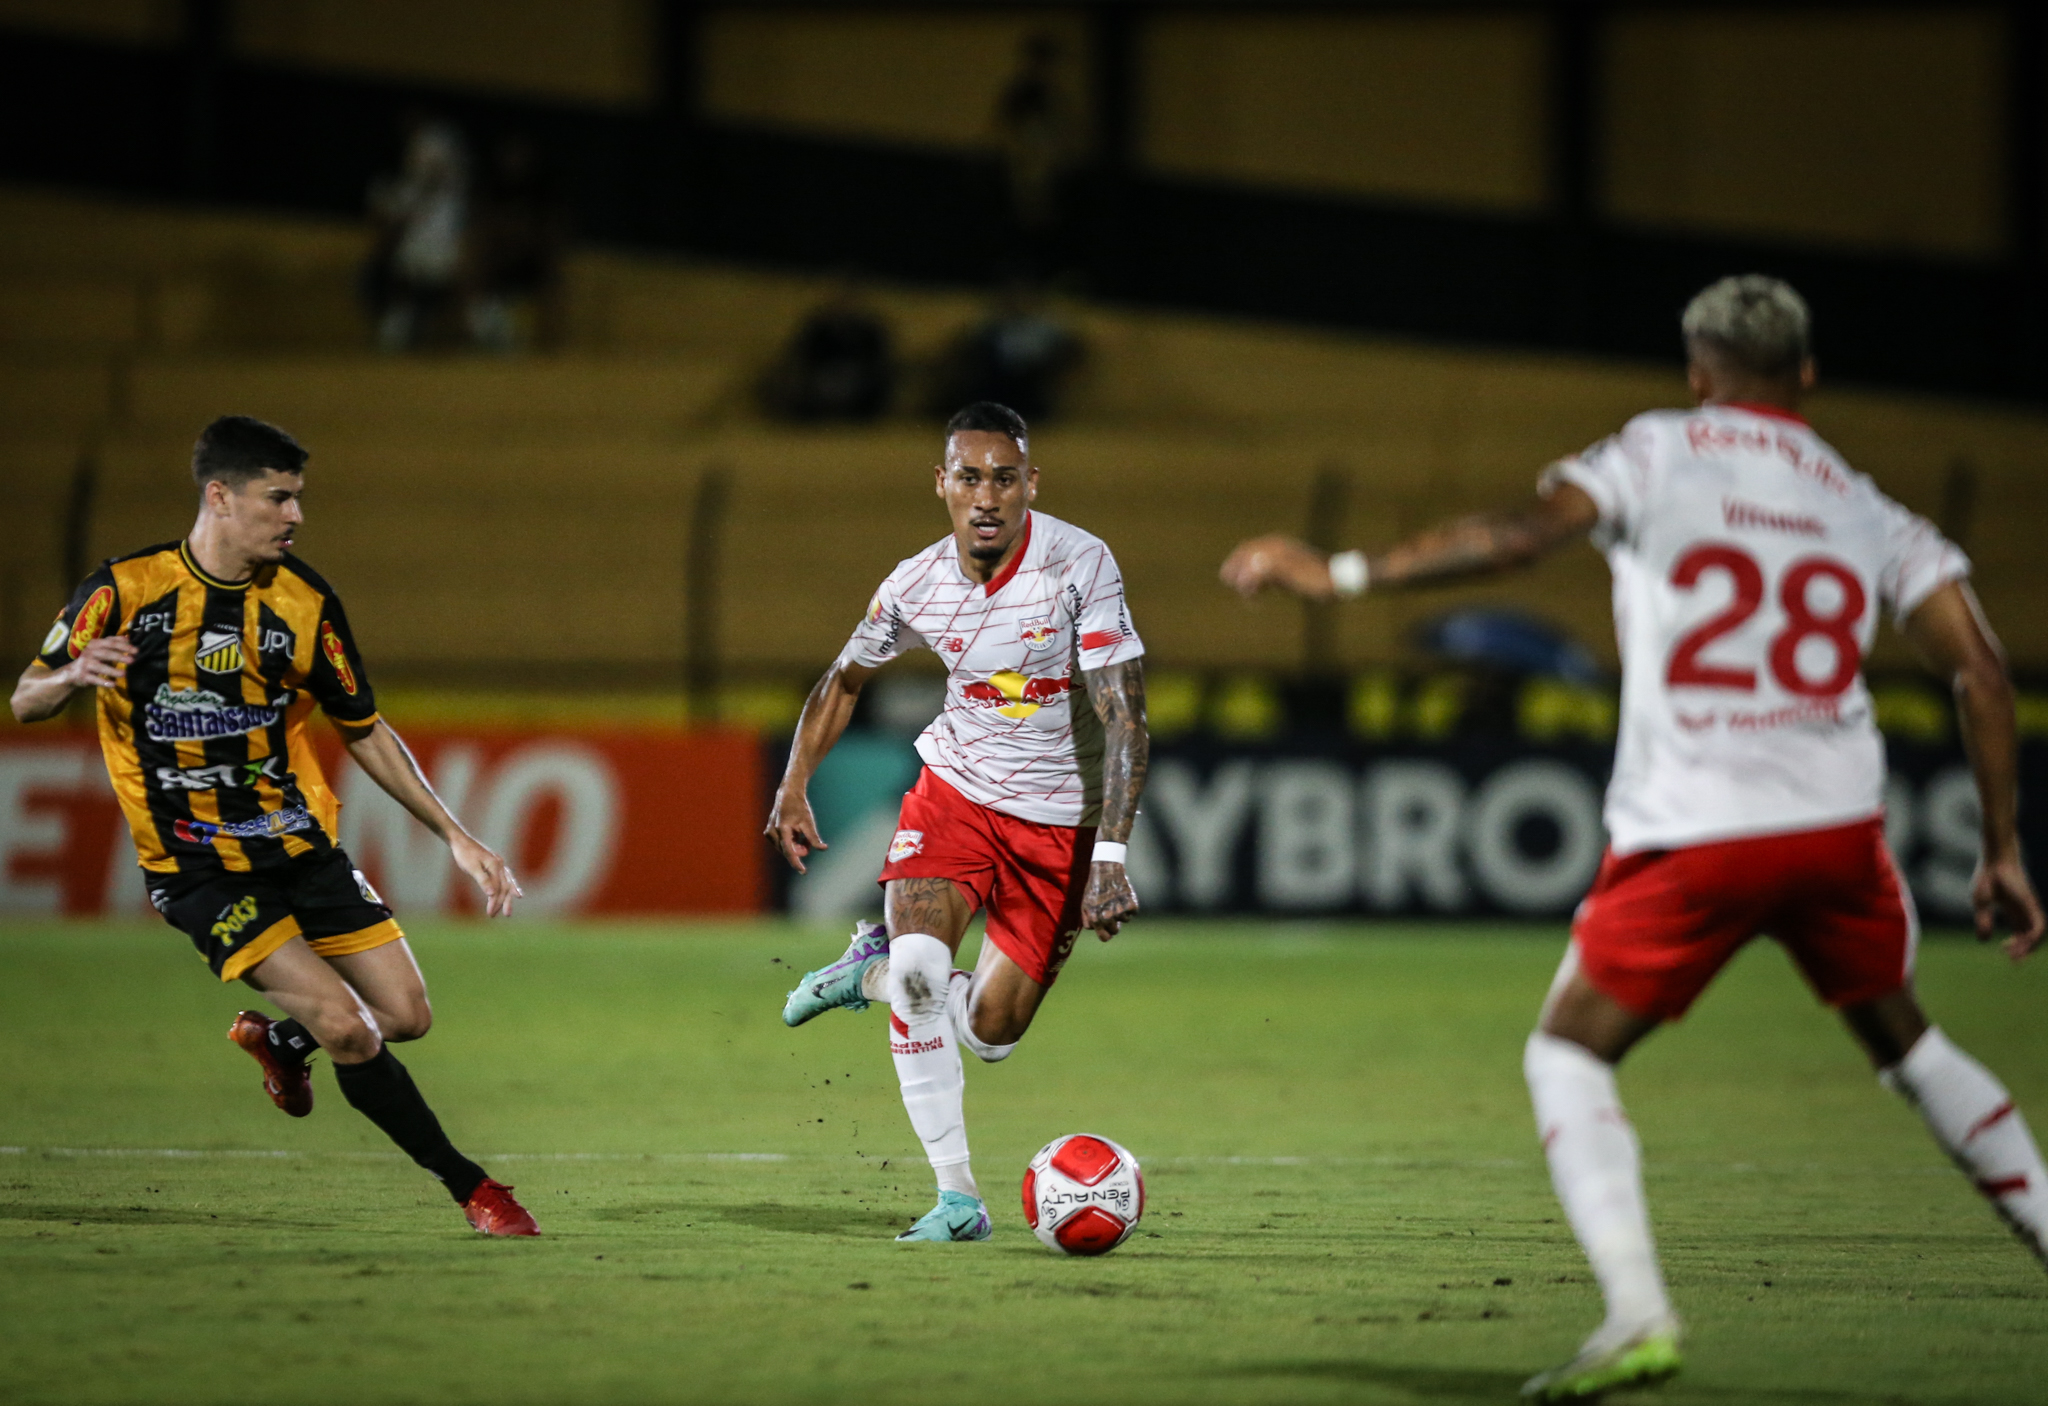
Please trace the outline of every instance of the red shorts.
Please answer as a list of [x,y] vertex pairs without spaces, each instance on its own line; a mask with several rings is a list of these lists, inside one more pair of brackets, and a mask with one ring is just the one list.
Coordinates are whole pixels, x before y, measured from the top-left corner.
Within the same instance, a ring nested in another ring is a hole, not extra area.
[[878,882],[907,878],[950,878],[977,908],[987,911],[987,937],[1040,986],[1050,986],[1070,953],[1080,925],[1081,904],[1089,875],[1095,828],[1051,825],[1019,819],[977,804],[925,769],[903,800],[897,832]]
[[1911,973],[1918,930],[1910,900],[1888,849],[1881,817],[1842,826],[1604,857],[1592,890],[1575,915],[1573,930],[1581,970],[1596,988],[1639,1015],[1667,1019],[1680,1017],[1734,953],[1754,936],[1767,933],[1787,949],[1821,999],[1833,1006],[1853,1005],[1902,989]]

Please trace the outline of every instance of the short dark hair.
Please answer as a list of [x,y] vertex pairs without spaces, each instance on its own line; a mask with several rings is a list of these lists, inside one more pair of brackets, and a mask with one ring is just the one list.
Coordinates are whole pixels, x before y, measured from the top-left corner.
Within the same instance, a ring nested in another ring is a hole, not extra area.
[[194,445],[191,464],[194,482],[203,489],[208,482],[220,481],[236,489],[270,470],[296,474],[302,473],[309,454],[290,434],[275,426],[249,416],[232,415],[219,417],[207,426]]
[[1028,448],[1028,428],[1024,419],[1011,408],[993,401],[983,400],[968,404],[953,415],[946,425],[946,435],[948,439],[961,432],[988,432],[1006,435],[1021,447]]

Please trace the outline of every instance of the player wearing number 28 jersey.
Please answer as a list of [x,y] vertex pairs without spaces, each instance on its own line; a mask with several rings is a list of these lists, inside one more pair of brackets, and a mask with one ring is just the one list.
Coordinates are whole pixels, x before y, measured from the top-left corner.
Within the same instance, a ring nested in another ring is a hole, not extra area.
[[1771,405],[1708,404],[1692,412],[1657,411],[1637,417],[1619,434],[1548,471],[1545,488],[1568,483],[1584,491],[1598,511],[1593,537],[1609,561],[1623,674],[1622,724],[1605,818],[1616,857],[1734,837],[1813,829],[1875,817],[1880,808],[1885,756],[1859,663],[1874,639],[1881,607],[1904,620],[1941,586],[1965,578],[1969,563],[1931,525],[1884,496],[1868,478],[1851,470],[1801,417]]
[[1884,752],[1860,669],[1884,611],[1954,688],[1983,809],[1983,854],[1973,892],[1980,935],[2005,919],[2016,960],[2040,943],[2044,921],[2018,850],[2014,706],[2001,655],[1969,590],[1963,553],[1848,466],[1795,410],[1813,380],[1807,307],[1787,285],[1755,276],[1726,279],[1698,295],[1682,317],[1696,410],[1645,413],[1613,437],[1548,469],[1531,508],[1457,522],[1379,554],[1323,555],[1277,536],[1243,543],[1224,566],[1225,581],[1246,593],[1271,585],[1323,597],[1448,580],[1513,566],[1588,533],[1608,558],[1623,673],[1622,723],[1605,813],[1611,846],[1573,925],[1572,943],[1524,1058],[1553,1184],[1604,1289],[1608,1318],[1572,1361],[1529,1382],[1528,1398],[1574,1401],[1676,1372],[1678,1332],[1651,1241],[1635,1140],[1617,1098],[1612,1065],[1660,1022],[1680,1016],[1739,947],[1761,933],[1779,940],[1868,1051],[1884,1084],[1917,1105],[1937,1138],[2035,1253],[2048,1261],[2048,1175],[2028,1129],[1998,1080],[1925,1021],[1911,988],[1915,917],[1882,833]]

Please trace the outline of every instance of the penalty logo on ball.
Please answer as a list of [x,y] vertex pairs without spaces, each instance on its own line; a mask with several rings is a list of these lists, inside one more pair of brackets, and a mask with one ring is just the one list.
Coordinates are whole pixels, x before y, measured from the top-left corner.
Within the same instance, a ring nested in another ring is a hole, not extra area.
[[1145,1195],[1141,1166],[1129,1151],[1108,1139],[1086,1134],[1073,1134],[1054,1140],[1032,1158],[1024,1177],[1022,1191],[1025,1217],[1039,1240],[1050,1248],[1071,1255],[1101,1255],[1115,1248],[1131,1236],[1143,1214]]

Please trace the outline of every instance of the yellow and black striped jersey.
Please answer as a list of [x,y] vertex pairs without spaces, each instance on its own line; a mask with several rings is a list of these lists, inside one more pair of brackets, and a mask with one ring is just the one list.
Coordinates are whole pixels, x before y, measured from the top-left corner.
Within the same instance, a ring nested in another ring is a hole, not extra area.
[[378,718],[374,697],[339,599],[323,579],[290,554],[245,583],[227,583],[205,573],[184,543],[170,543],[109,561],[87,578],[53,625],[38,658],[59,669],[101,635],[126,634],[137,654],[119,685],[97,690],[99,737],[108,770],[145,869],[161,872],[262,869],[334,844],[338,809],[305,730],[315,706],[339,721],[361,726]]

